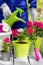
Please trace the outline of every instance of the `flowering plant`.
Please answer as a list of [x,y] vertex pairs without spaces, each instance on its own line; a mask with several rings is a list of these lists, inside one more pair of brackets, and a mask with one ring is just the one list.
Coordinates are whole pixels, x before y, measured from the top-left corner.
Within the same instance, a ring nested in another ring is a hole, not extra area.
[[17,40],[22,43],[23,43],[26,36],[25,35],[24,30],[20,28],[21,29],[18,29],[12,30],[12,34],[13,38],[16,38],[17,36]]
[[10,42],[9,38],[5,38],[2,46],[3,50],[3,51],[7,52],[9,49],[9,42]]
[[26,23],[27,27],[23,29],[23,31],[22,32],[18,32],[17,28],[16,30],[12,30],[12,35],[13,37],[17,37],[18,40],[22,42],[23,42],[26,37],[28,37],[33,43],[33,39],[35,41],[37,39],[37,35],[38,37],[42,37],[43,35],[43,23],[41,22],[32,22],[30,21]]
[[22,30],[24,31],[20,32],[16,29],[14,30],[12,30],[12,35],[13,37],[17,37],[18,40],[23,42],[23,41],[27,36],[31,41],[35,40],[34,41],[37,39],[37,35],[38,37],[42,37],[43,35],[43,23],[41,22],[32,22],[30,21],[26,23],[27,27]]
[[29,39],[34,40],[35,40],[37,36],[40,37],[42,37],[43,35],[43,23],[41,22],[33,22],[33,24],[30,20],[30,22],[27,22],[27,33],[29,37]]
[[[17,37],[17,40],[19,40],[19,42],[26,42],[25,41],[26,38],[30,39],[32,43],[33,43],[35,48],[34,49],[36,56],[36,60],[39,60],[39,56],[36,48],[36,45],[35,45],[37,37],[42,37],[43,35],[43,23],[41,22],[32,22],[30,21],[26,23],[27,27],[24,28],[22,32],[18,32],[18,30],[15,31],[13,37],[16,35]],[[16,31],[16,34],[15,33]],[[23,43],[23,44],[24,44],[25,43]]]
[[33,22],[33,24],[30,20],[28,23],[27,21],[27,29],[26,33],[31,41],[34,45],[35,49],[34,47],[34,51],[36,56],[36,60],[39,60],[40,58],[38,53],[38,49],[37,49],[35,44],[37,37],[43,37],[43,23],[41,22]]

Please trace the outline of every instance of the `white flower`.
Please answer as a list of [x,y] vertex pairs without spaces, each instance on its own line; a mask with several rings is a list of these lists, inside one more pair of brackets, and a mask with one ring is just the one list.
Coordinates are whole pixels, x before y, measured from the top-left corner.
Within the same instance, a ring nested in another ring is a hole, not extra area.
[[23,32],[23,30],[24,29],[20,28],[16,30],[18,30],[18,32]]

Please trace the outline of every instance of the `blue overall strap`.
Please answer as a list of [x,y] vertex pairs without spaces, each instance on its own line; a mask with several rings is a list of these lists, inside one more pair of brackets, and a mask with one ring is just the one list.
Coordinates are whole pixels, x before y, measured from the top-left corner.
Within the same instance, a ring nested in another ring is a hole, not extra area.
[[0,6],[4,3],[6,2],[4,0],[0,0]]
[[36,3],[37,5],[37,0],[29,0],[28,3],[30,3],[30,8],[36,8],[37,7]]

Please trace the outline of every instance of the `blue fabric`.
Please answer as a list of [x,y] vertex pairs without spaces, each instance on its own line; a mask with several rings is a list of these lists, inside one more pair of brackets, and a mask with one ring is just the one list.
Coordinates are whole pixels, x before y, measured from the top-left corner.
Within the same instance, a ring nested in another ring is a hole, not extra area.
[[37,0],[29,0],[28,3],[30,3],[30,8],[36,8],[37,7],[36,3],[37,5]]
[[6,2],[4,0],[0,0],[0,6],[4,3]]
[[[18,7],[24,10],[24,11],[21,18],[25,20],[27,23],[28,19],[28,13],[27,9],[26,0],[0,0],[0,6],[4,3],[6,3],[10,8],[12,12],[16,10],[16,7]],[[26,25],[23,23],[19,21],[17,22],[11,27],[15,29],[16,28],[24,28]],[[29,0],[29,4],[30,2],[31,7],[36,7],[36,6],[35,2],[37,1],[35,0]],[[2,11],[2,10],[0,8],[0,23],[3,18]],[[32,4],[33,1],[35,1],[34,3]],[[18,15],[20,18],[19,14]],[[35,6],[33,5],[35,4]]]
[[[2,14],[3,14],[1,8],[0,11],[0,23],[3,18],[4,18]],[[4,3],[6,2],[4,0],[0,0],[0,6]]]

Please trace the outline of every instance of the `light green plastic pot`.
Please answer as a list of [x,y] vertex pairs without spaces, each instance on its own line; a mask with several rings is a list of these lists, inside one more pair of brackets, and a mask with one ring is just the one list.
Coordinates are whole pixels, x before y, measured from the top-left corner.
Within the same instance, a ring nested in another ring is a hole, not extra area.
[[36,43],[36,47],[38,50],[39,51],[40,51],[41,41],[42,43],[42,38],[41,37],[37,37]]
[[27,43],[23,44],[19,43],[18,45],[17,41],[14,41],[13,43],[14,49],[14,53],[16,58],[27,58],[28,54],[29,54],[30,42],[30,41]]
[[[40,37],[37,37],[37,39],[35,43],[36,47],[38,50],[39,51],[40,51],[41,39]],[[34,52],[34,47],[35,47],[31,41],[30,48],[29,52],[32,53]]]

